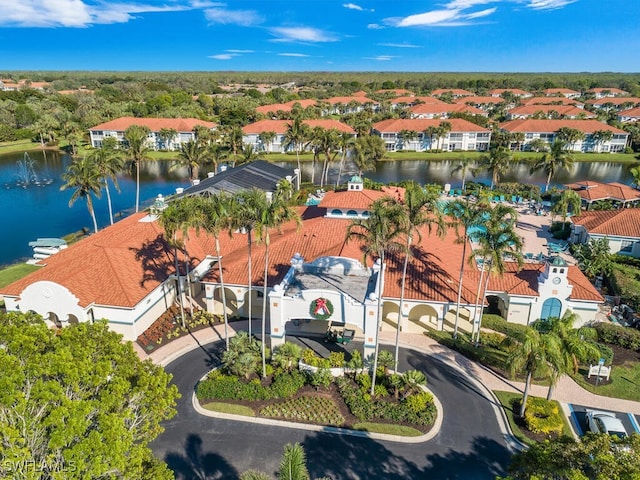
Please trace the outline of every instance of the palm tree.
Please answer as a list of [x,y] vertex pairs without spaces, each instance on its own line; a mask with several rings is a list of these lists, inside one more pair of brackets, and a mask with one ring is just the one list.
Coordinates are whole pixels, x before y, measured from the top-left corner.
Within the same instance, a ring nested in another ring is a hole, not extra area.
[[264,150],[271,152],[271,147],[274,140],[277,136],[276,132],[272,131],[265,131],[258,134],[258,138]]
[[352,152],[354,150],[356,142],[356,138],[347,132],[340,132],[338,139],[338,144],[340,149],[341,155],[338,173],[336,179],[335,187],[338,188],[341,177],[345,159],[346,159],[348,152]]
[[[522,252],[522,240],[515,230],[517,219],[517,213],[514,208],[500,204],[489,210],[489,216],[484,225],[484,230],[479,231],[477,238],[480,247],[473,254],[482,257],[481,274],[477,293],[475,311],[480,310],[476,339],[476,346],[479,342],[482,317],[482,309],[480,302],[484,303],[489,281],[492,271],[501,276],[506,272],[505,257],[509,257],[516,261],[519,270],[524,262]],[[480,290],[485,269],[487,272],[482,299],[480,299]]]
[[300,152],[309,135],[309,129],[307,125],[303,123],[301,119],[296,117],[288,126],[284,136],[283,146],[285,149],[294,148],[296,152],[297,166],[301,172],[300,157],[299,159]]
[[171,128],[161,128],[158,132],[158,136],[161,141],[163,146],[165,150],[171,150],[171,141],[176,137],[178,133],[175,129]]
[[339,132],[335,129],[327,129],[320,127],[315,127],[312,133],[312,142],[316,150],[324,155],[324,159],[320,181],[320,187],[324,186],[325,181],[330,163],[334,160],[336,155],[339,154]]
[[577,373],[580,362],[586,362],[590,360],[601,358],[601,353],[596,343],[597,339],[597,333],[593,328],[583,327],[578,329],[572,328],[577,316],[568,309],[561,318],[553,317],[546,320],[537,320],[532,326],[543,334],[554,335],[559,339],[562,356],[562,362],[555,364],[550,364],[551,372],[550,383],[547,396],[547,400],[551,399],[554,387],[561,376],[570,371]]
[[[452,128],[452,124],[450,122],[446,121],[441,121],[437,128],[436,129],[436,133],[439,141],[441,139],[443,140],[445,139]],[[439,149],[442,150],[442,148]]]
[[374,170],[376,165],[376,162],[384,157],[386,153],[385,147],[383,139],[375,135],[366,135],[368,136],[358,137],[354,145],[353,146],[351,159],[357,167],[359,176],[362,176],[363,172]]
[[563,224],[565,224],[570,208],[574,215],[579,215],[581,210],[581,204],[582,200],[578,193],[571,189],[566,189],[562,191],[559,200],[552,206],[552,213],[561,215],[563,220]]
[[481,157],[479,168],[483,168],[491,174],[491,184],[490,189],[493,190],[494,186],[497,185],[502,175],[509,169],[512,158],[510,150],[508,148],[499,146],[490,150],[488,154]]
[[640,166],[638,166],[630,168],[630,172],[633,177],[633,184],[637,187],[635,188],[640,188]]
[[88,160],[94,162],[103,181],[106,193],[111,226],[114,223],[112,205],[109,184],[109,180],[113,181],[114,186],[118,192],[120,192],[117,175],[123,168],[124,164],[121,154],[116,148],[117,140],[113,137],[107,137],[104,140],[101,148],[93,150],[88,156]]
[[147,139],[150,131],[146,126],[132,125],[125,130],[124,134],[124,138],[127,145],[127,155],[131,160],[136,172],[136,193],[135,212],[139,212],[140,182],[140,162],[151,159],[148,155],[149,151],[149,147],[147,145]]
[[556,138],[562,143],[563,147],[567,147],[568,150],[572,151],[575,143],[585,138],[585,134],[580,130],[568,127],[561,127],[556,133]]
[[370,209],[370,216],[365,219],[354,219],[347,228],[347,241],[354,238],[362,242],[365,255],[375,255],[379,263],[379,268],[377,276],[377,312],[375,330],[374,362],[372,376],[371,395],[374,395],[379,344],[379,333],[382,309],[381,299],[382,295],[385,253],[395,251],[400,251],[404,248],[397,240],[398,236],[402,234],[404,227],[402,223],[403,213],[399,205],[389,204],[388,199],[383,198],[373,202]]
[[404,260],[401,284],[400,306],[399,306],[394,359],[397,366],[399,351],[399,334],[402,322],[403,314],[402,306],[404,301],[407,268],[414,236],[421,240],[420,229],[427,224],[430,231],[433,224],[437,225],[437,235],[443,237],[446,232],[444,222],[440,213],[436,207],[437,194],[426,190],[420,185],[414,182],[410,182],[405,187],[403,202],[399,202],[394,199],[389,202],[389,207],[394,208],[396,203],[399,207],[402,216],[399,220],[406,236],[406,244],[404,248]]
[[302,354],[302,348],[297,344],[290,342],[286,342],[274,350],[272,361],[276,366],[286,371],[290,371],[294,368],[297,368],[298,362]]
[[241,151],[242,158],[241,156],[241,160],[235,163],[240,164],[250,163],[254,161],[258,160],[262,158],[262,151],[255,150],[253,144],[247,144],[242,146]]
[[436,126],[428,126],[423,132],[423,138],[429,137],[429,150],[432,151],[433,149],[433,145],[434,141],[433,140],[435,136],[438,132],[438,130]]
[[467,173],[472,173],[475,177],[475,170],[472,166],[474,162],[472,159],[462,156],[459,161],[458,165],[451,171],[451,176],[453,176],[458,173],[459,173],[462,179],[462,184],[461,189],[464,193],[465,187]]
[[100,198],[102,189],[100,172],[93,161],[85,157],[75,160],[71,163],[61,178],[66,182],[60,188],[61,191],[68,189],[74,189],[68,204],[70,208],[80,197],[86,200],[87,207],[92,219],[94,227],[94,231],[97,233],[98,229],[92,197]]
[[531,166],[530,172],[531,174],[542,169],[547,175],[545,187],[545,192],[547,191],[552,178],[559,170],[569,170],[573,167],[574,159],[571,153],[565,149],[562,141],[557,139],[551,144],[549,152],[545,152],[542,156],[537,159],[532,167]]
[[460,269],[456,306],[456,314],[454,324],[454,338],[457,338],[460,307],[462,293],[464,272],[467,261],[467,247],[469,240],[469,233],[472,229],[476,229],[484,224],[489,217],[488,212],[491,208],[489,204],[485,199],[477,203],[470,202],[469,198],[455,200],[447,205],[447,211],[453,218],[453,225],[455,228],[457,238],[455,242],[463,244],[463,250]]
[[613,137],[613,132],[609,130],[596,130],[591,134],[591,138],[593,142],[596,146],[596,150],[599,150],[599,146],[606,142],[611,140]]
[[206,197],[204,229],[214,237],[220,283],[223,312],[225,339],[226,348],[229,349],[228,318],[226,296],[223,274],[222,259],[219,240],[220,234],[224,229],[230,231],[231,223],[231,211],[233,207],[231,198],[223,192]]
[[226,133],[227,146],[229,147],[229,150],[233,152],[233,166],[235,166],[237,159],[237,153],[241,150],[243,143],[243,133],[242,128],[238,126],[234,126],[229,129]]
[[261,194],[258,202],[254,205],[256,208],[256,215],[258,220],[256,224],[256,239],[264,243],[265,247],[264,262],[263,293],[262,318],[261,326],[262,342],[262,367],[263,377],[266,377],[266,353],[265,349],[266,329],[266,309],[268,301],[268,282],[269,260],[270,230],[275,229],[280,230],[282,225],[290,221],[295,221],[299,226],[301,222],[300,218],[294,208],[289,205],[286,198],[277,191],[270,200],[264,192],[260,191]]
[[511,352],[507,358],[506,363],[512,376],[518,373],[526,373],[525,387],[519,413],[520,418],[524,416],[531,382],[533,376],[544,376],[548,375],[550,370],[549,363],[559,364],[562,356],[560,343],[558,338],[554,335],[545,335],[540,333],[532,327],[528,327],[525,331],[522,340],[510,339],[516,344],[512,346]]
[[278,480],[309,480],[310,477],[306,465],[306,457],[303,447],[298,443],[293,444],[286,444],[278,473]]
[[192,183],[196,179],[198,179],[200,166],[203,164],[206,154],[206,150],[203,144],[197,140],[189,140],[181,145],[177,161],[169,169],[175,169],[181,167],[186,167],[188,172],[189,179]]
[[418,134],[416,131],[403,129],[398,133],[398,137],[401,143],[402,147],[402,149],[409,143],[417,138]]

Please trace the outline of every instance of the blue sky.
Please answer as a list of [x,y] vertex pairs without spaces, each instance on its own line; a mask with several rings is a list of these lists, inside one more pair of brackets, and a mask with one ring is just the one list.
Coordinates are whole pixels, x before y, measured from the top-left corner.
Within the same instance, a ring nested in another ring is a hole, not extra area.
[[0,0],[0,70],[154,70],[177,71],[191,70],[284,71],[403,71],[550,72],[603,71],[640,72],[640,0],[398,0],[394,1],[358,0],[351,2],[327,0],[232,0],[225,2],[202,0],[129,0],[125,1],[67,0]]

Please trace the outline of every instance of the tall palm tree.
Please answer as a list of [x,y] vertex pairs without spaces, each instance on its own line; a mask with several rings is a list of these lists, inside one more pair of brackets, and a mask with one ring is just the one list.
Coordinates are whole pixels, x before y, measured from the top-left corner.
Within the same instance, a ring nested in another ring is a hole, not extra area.
[[585,134],[580,130],[568,127],[561,127],[556,133],[556,138],[562,143],[563,147],[568,149],[568,150],[572,151],[575,144],[579,141],[585,139]]
[[537,159],[531,168],[530,171],[531,174],[542,169],[547,175],[545,187],[545,192],[547,191],[552,178],[559,170],[570,170],[573,166],[574,162],[574,158],[570,152],[565,149],[562,141],[557,139],[550,145],[550,150]]
[[552,399],[553,389],[562,375],[571,371],[575,374],[578,370],[579,363],[600,358],[602,354],[596,344],[597,338],[597,333],[593,328],[583,327],[576,330],[573,326],[577,316],[568,309],[561,318],[553,317],[546,320],[537,320],[532,326],[542,333],[556,336],[560,343],[562,357],[560,363],[550,363],[551,372],[549,389],[547,395],[547,400]]
[[324,156],[323,164],[320,181],[320,187],[324,186],[325,181],[330,163],[334,160],[336,155],[339,154],[339,147],[340,139],[339,132],[335,129],[327,129],[320,127],[313,128],[312,137],[312,143],[315,149]]
[[309,127],[303,122],[301,118],[297,117],[290,123],[289,123],[286,131],[284,137],[283,147],[286,149],[292,148],[296,151],[297,168],[301,170],[300,159],[300,153],[305,143],[307,142],[309,134]]
[[351,152],[351,158],[358,170],[358,175],[362,176],[363,172],[374,170],[376,165],[376,162],[384,157],[386,153],[384,142],[382,138],[375,135],[367,135],[362,137],[358,137]]
[[475,176],[475,170],[472,166],[474,162],[473,160],[467,157],[461,156],[461,157],[456,167],[453,168],[451,172],[451,176],[459,173],[462,179],[462,184],[461,189],[464,193],[467,174],[470,173]]
[[127,146],[126,149],[127,155],[135,168],[136,176],[136,191],[135,212],[139,212],[140,182],[140,165],[142,161],[149,160],[149,148],[147,142],[148,135],[150,132],[149,127],[137,125],[132,125],[125,130],[124,137]]
[[110,220],[110,224],[113,225],[113,212],[109,184],[109,180],[113,181],[114,186],[119,193],[120,191],[117,176],[118,173],[122,171],[124,164],[121,153],[116,148],[117,140],[113,137],[107,137],[104,140],[101,148],[93,150],[88,156],[88,160],[94,162],[103,181],[106,193]]
[[62,178],[66,182],[60,188],[61,192],[67,189],[74,189],[71,197],[69,201],[69,208],[75,203],[75,201],[81,198],[85,200],[94,225],[94,230],[97,234],[98,230],[92,196],[100,199],[102,186],[101,181],[101,175],[94,162],[84,157],[79,159],[75,159],[68,167]]
[[277,136],[276,132],[272,131],[265,131],[258,134],[258,138],[264,150],[268,152],[271,152],[272,143]]
[[175,129],[171,128],[161,128],[158,132],[158,136],[160,139],[165,150],[171,150],[171,141],[176,137],[178,133]]
[[269,260],[270,230],[275,229],[279,231],[284,224],[290,221],[294,221],[300,226],[301,220],[294,208],[290,206],[285,196],[277,192],[269,199],[265,192],[261,192],[259,200],[255,205],[257,217],[256,232],[256,240],[265,244],[264,264],[263,289],[262,321],[261,322],[262,346],[262,365],[263,377],[266,377],[266,352],[265,348],[266,340],[266,309],[268,301],[268,282]]
[[563,225],[566,221],[570,208],[575,216],[579,215],[581,211],[582,200],[578,193],[571,189],[566,189],[562,191],[559,200],[552,206],[552,213],[561,215],[563,220]]
[[486,223],[489,217],[490,204],[485,199],[473,204],[468,198],[455,200],[447,205],[447,211],[453,219],[452,224],[455,229],[457,238],[455,242],[463,244],[463,248],[458,285],[456,308],[456,314],[454,324],[454,338],[456,338],[458,333],[458,326],[463,283],[464,272],[467,261],[467,246],[469,242],[469,235],[471,230],[479,228]]
[[384,282],[384,269],[385,253],[402,250],[403,246],[398,240],[404,229],[402,221],[402,210],[399,205],[389,205],[388,199],[383,198],[373,202],[370,209],[370,216],[365,219],[355,219],[348,225],[346,240],[355,239],[362,241],[365,256],[370,255],[376,256],[380,263],[377,280],[377,312],[375,330],[374,362],[372,376],[371,395],[374,395],[379,345],[379,335],[382,307],[381,299]]
[[407,144],[414,140],[418,137],[418,133],[416,132],[417,131],[404,129],[397,133],[401,144],[403,150]]
[[406,280],[407,268],[414,236],[421,238],[420,229],[427,224],[430,232],[433,225],[437,225],[437,235],[443,237],[446,233],[445,224],[436,204],[438,195],[426,190],[420,185],[412,181],[405,186],[404,198],[401,202],[394,199],[389,202],[389,207],[394,208],[396,203],[400,208],[400,216],[399,221],[406,237],[406,244],[404,248],[404,259],[401,283],[401,293],[396,330],[395,351],[394,357],[396,366],[398,364],[399,346],[399,334],[402,322]]
[[[476,335],[476,346],[479,342],[482,317],[483,305],[492,271],[501,276],[506,272],[505,257],[509,257],[516,262],[520,269],[524,262],[522,252],[522,240],[515,230],[517,219],[517,213],[514,208],[500,204],[489,210],[489,217],[484,225],[484,230],[479,232],[477,238],[480,247],[473,253],[482,257],[482,266],[476,301],[475,314],[479,308],[479,317]],[[482,298],[480,298],[480,293],[484,272],[487,271]]]
[[638,166],[630,168],[630,172],[633,177],[633,184],[637,187],[635,188],[640,188],[640,166]]
[[429,137],[429,150],[431,151],[433,150],[434,138],[438,132],[438,128],[435,126],[428,126],[423,132],[423,138]]
[[491,184],[490,189],[493,190],[494,186],[497,185],[502,175],[509,169],[512,158],[510,150],[505,147],[499,146],[490,150],[488,154],[482,156],[480,161],[479,168],[483,168],[491,174]]
[[189,179],[192,183],[194,179],[198,179],[199,174],[199,170],[205,159],[206,153],[206,147],[198,140],[190,140],[182,144],[181,144],[177,160],[169,169],[174,169],[182,167],[186,167],[188,172]]
[[242,149],[243,141],[243,132],[241,127],[237,126],[232,126],[226,133],[226,142],[229,149],[233,154],[233,166],[235,167],[238,152]]
[[240,164],[250,163],[254,161],[258,160],[262,158],[263,151],[259,151],[251,144],[247,144],[242,146],[241,151],[241,159],[235,163]]
[[[438,138],[438,140],[443,140],[445,139],[452,128],[452,124],[450,122],[446,121],[441,121],[436,129],[436,134]],[[439,149],[442,150],[442,148]]]
[[341,177],[344,164],[346,158],[348,153],[354,150],[357,139],[347,132],[340,132],[338,139],[338,143],[341,155],[339,167],[338,172],[336,179],[335,187],[338,188]]
[[545,335],[540,333],[532,327],[527,327],[522,339],[511,339],[515,343],[512,347],[511,352],[507,358],[506,363],[512,376],[518,373],[526,373],[525,387],[519,413],[520,418],[524,416],[525,411],[532,378],[534,375],[539,376],[548,375],[550,370],[549,363],[559,363],[558,358],[562,356],[559,339],[554,335]]

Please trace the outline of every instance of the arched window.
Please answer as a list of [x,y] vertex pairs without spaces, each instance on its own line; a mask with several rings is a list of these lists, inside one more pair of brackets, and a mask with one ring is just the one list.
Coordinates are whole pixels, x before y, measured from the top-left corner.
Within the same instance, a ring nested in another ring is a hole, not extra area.
[[564,268],[561,268],[559,272],[560,273],[564,273]]
[[334,209],[331,211],[331,215],[341,216],[342,215],[342,211],[339,209]]
[[552,271],[553,273],[557,273],[557,268],[554,267]]
[[347,210],[347,216],[358,216],[358,215],[357,211],[353,210],[349,210],[348,212]]
[[552,317],[557,317],[558,319],[561,315],[562,304],[560,300],[556,298],[550,298],[544,301],[542,306],[542,310],[540,318],[543,320],[546,320]]

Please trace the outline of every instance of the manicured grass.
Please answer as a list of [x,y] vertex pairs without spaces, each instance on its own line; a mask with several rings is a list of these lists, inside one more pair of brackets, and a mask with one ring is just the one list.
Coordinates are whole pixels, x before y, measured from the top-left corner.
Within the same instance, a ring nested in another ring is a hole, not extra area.
[[[526,445],[533,445],[537,442],[526,436],[516,422],[516,412],[514,412],[512,406],[514,401],[522,400],[522,394],[502,391],[493,391],[505,412],[511,429],[515,437]],[[562,434],[566,436],[572,436],[572,430],[567,420],[563,415],[563,430]]]
[[239,415],[251,417],[255,417],[254,411],[250,408],[246,406],[221,402],[211,402],[202,405],[202,407],[208,410],[228,414]]
[[20,141],[8,142],[0,142],[0,154],[21,153],[26,151],[38,149],[40,148],[40,144],[29,140],[18,140]]
[[384,434],[401,436],[414,437],[423,435],[423,433],[416,429],[404,426],[392,424],[385,424],[370,422],[362,422],[354,425],[354,430],[366,431],[367,432]]
[[279,418],[295,421],[311,422],[326,425],[333,425],[337,426],[342,425],[345,421],[337,406],[331,399],[315,397],[298,397],[284,400],[284,401],[267,406],[260,411],[260,416]]
[[33,265],[29,265],[25,263],[21,263],[12,265],[0,270],[0,288],[4,287],[40,268],[43,268]]
[[598,395],[635,401],[640,401],[640,363],[633,363],[620,366],[612,366],[610,378],[612,380],[610,384],[596,386],[586,381],[585,377],[586,373],[586,369],[581,369],[577,375],[572,375],[572,378],[582,387],[586,390]]

